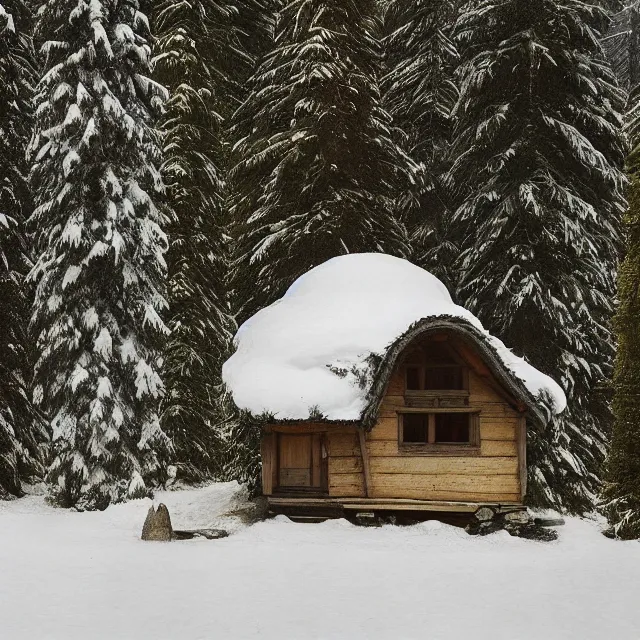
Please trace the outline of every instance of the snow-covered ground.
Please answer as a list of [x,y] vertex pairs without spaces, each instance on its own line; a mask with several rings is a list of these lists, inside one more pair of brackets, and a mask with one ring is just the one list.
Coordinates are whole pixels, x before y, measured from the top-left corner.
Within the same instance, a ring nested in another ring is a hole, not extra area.
[[434,522],[407,527],[360,528],[343,521],[297,525],[282,517],[248,526],[238,512],[243,506],[243,493],[234,482],[195,490],[161,493],[155,500],[167,503],[176,528],[223,526],[233,532],[229,539],[163,543],[141,542],[138,536],[150,503],[149,499],[112,507],[102,513],[79,513],[50,508],[37,495],[0,505],[0,639],[5,640],[98,640],[176,640],[253,638],[276,639],[337,638],[446,639],[594,639],[637,640],[640,636],[640,543],[610,541],[600,534],[597,523],[569,518],[556,543],[527,542],[502,533],[482,538],[469,537],[464,531]]

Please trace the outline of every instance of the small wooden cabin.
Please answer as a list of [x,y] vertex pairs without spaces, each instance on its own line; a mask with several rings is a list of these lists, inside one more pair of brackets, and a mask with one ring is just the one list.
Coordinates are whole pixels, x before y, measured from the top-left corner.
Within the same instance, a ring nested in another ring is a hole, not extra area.
[[419,321],[390,347],[375,369],[368,393],[368,404],[359,421],[339,422],[311,418],[303,421],[274,421],[264,426],[262,437],[262,487],[273,511],[293,515],[297,513],[342,514],[348,511],[394,511],[473,512],[486,505],[502,512],[521,509],[527,490],[527,421],[545,423],[548,417],[522,383],[506,367],[484,334],[460,318],[432,318]]

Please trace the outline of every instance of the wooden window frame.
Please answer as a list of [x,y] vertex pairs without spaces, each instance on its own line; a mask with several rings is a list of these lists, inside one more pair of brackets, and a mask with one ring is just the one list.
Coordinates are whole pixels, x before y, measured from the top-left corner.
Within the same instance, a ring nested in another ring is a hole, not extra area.
[[[413,397],[456,396],[464,396],[469,394],[469,367],[454,351],[450,354],[455,361],[449,364],[430,364],[423,353],[422,362],[406,362],[403,367],[404,371],[404,392],[406,396]],[[445,389],[441,390],[433,389],[425,390],[426,372],[429,369],[445,369],[451,368],[461,369],[462,379],[462,389]],[[418,369],[419,385],[420,389],[408,389],[408,369]]]
[[[406,408],[397,412],[398,418],[398,449],[400,454],[407,455],[427,455],[472,456],[480,454],[480,411],[465,408],[461,409],[449,408],[412,409]],[[437,414],[463,413],[469,415],[469,443],[435,443],[435,416]],[[417,413],[428,416],[428,443],[406,443],[403,436],[404,422],[404,415]]]
[[[469,374],[468,367],[463,365],[436,365],[432,366],[412,364],[409,364],[404,367],[404,381],[405,393],[412,394],[445,394],[449,393],[454,394],[468,393],[469,383]],[[439,369],[451,368],[458,368],[462,370],[462,389],[427,390],[422,388],[425,384],[426,373],[427,369]],[[420,390],[408,389],[408,369],[419,369]]]

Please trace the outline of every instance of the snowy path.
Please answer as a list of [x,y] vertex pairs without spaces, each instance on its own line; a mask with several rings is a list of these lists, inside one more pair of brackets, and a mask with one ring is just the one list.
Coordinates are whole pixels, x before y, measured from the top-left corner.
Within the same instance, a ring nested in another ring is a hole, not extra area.
[[138,538],[149,500],[113,507],[103,513],[80,514],[48,508],[38,496],[0,505],[0,639],[5,640],[100,640],[177,640],[251,638],[304,639],[308,638],[479,639],[598,639],[633,640],[640,638],[640,543],[617,543],[602,537],[594,523],[570,518],[557,543],[545,544],[514,539],[505,534],[473,539],[462,531],[435,522],[404,528],[363,529],[339,520],[318,525],[298,525],[281,518],[247,527],[221,514],[235,506],[235,484],[225,484],[199,490],[161,494],[158,498],[168,504],[176,526],[228,526],[236,531],[228,540],[144,544]]

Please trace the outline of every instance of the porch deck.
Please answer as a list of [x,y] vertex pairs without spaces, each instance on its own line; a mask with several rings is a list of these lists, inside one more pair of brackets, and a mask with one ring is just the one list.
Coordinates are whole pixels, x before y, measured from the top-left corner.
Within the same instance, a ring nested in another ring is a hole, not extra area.
[[315,512],[319,514],[333,514],[326,517],[339,517],[341,513],[354,512],[425,512],[459,514],[473,514],[482,507],[488,507],[492,509],[498,514],[502,514],[527,509],[522,503],[512,502],[472,502],[440,501],[409,499],[377,498],[301,497],[297,496],[268,496],[269,509],[276,513],[282,513],[286,515],[307,514],[311,515]]

